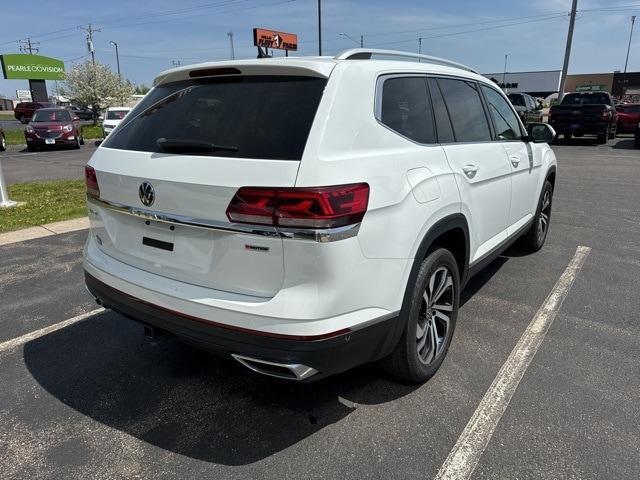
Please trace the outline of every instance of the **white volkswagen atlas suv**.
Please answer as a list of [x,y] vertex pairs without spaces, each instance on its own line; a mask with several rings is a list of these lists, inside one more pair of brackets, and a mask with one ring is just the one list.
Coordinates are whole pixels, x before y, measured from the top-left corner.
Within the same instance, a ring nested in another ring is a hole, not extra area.
[[529,252],[541,249],[548,233],[557,160],[547,144],[555,134],[546,124],[532,124],[527,132],[506,96],[490,81],[464,66],[442,59],[399,52],[357,49],[334,56],[244,60],[198,64],[165,71],[154,80],[154,87],[95,152],[86,168],[87,199],[91,228],[84,252],[86,286],[100,304],[142,324],[149,336],[170,333],[183,340],[237,360],[255,372],[298,381],[313,380],[379,359],[403,381],[421,382],[433,375],[442,363],[453,337],[461,291],[469,278],[517,239]]

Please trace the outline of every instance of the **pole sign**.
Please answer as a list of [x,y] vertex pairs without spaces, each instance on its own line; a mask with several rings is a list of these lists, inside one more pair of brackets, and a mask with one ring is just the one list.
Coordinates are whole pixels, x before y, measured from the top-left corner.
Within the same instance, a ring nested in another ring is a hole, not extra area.
[[44,56],[27,54],[8,54],[0,56],[4,79],[48,80],[64,80],[65,76],[64,62],[60,60]]
[[32,95],[30,90],[16,90],[16,95],[17,99],[21,102],[31,102],[32,100]]
[[296,34],[281,32],[259,28],[253,28],[254,46],[291,51],[297,51],[298,43]]

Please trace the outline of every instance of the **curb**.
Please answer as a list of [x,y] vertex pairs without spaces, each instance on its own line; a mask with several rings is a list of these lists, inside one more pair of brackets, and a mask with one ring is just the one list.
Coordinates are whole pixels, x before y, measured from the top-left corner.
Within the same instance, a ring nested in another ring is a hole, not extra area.
[[0,246],[2,246],[29,240],[51,236],[87,229],[89,228],[89,220],[87,216],[75,219],[51,223],[0,234]]

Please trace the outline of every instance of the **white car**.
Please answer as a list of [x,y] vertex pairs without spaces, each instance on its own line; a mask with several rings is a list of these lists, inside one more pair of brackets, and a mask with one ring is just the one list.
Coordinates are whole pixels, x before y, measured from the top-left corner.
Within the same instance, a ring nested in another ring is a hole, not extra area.
[[106,109],[102,124],[103,134],[104,137],[108,136],[124,119],[127,114],[133,109],[129,107],[110,107]]
[[443,361],[454,332],[461,291],[469,278],[518,238],[530,252],[542,248],[548,232],[557,160],[547,144],[555,134],[546,124],[533,124],[528,133],[505,95],[493,83],[464,66],[446,60],[400,52],[354,49],[332,57],[276,58],[197,64],[163,72],[123,125],[98,148],[85,169],[91,230],[85,247],[85,283],[99,303],[143,324],[150,337],[169,332],[188,342],[235,359],[256,372],[285,379],[312,380],[380,359],[400,378],[420,383],[434,374]]

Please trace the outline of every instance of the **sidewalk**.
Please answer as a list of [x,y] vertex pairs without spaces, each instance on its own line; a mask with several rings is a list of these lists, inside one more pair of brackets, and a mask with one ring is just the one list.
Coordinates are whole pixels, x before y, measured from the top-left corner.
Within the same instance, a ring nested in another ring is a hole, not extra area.
[[87,216],[75,219],[51,223],[39,226],[32,227],[20,230],[0,234],[0,246],[45,237],[81,230],[89,228],[89,221]]

